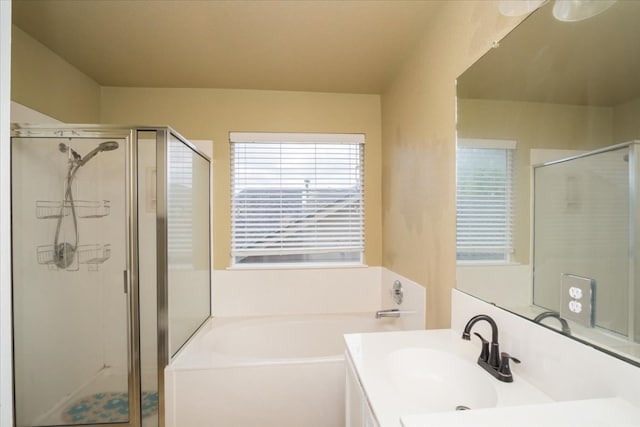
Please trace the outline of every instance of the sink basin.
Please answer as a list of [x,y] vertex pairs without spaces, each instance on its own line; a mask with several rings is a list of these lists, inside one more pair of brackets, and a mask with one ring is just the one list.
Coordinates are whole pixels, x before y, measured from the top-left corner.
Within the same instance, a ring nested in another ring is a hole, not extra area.
[[386,361],[390,381],[405,398],[406,409],[410,411],[414,408],[423,412],[452,411],[460,407],[472,409],[495,407],[497,403],[497,392],[494,384],[496,380],[489,376],[478,366],[452,353],[429,348],[414,348],[399,349],[388,354]]

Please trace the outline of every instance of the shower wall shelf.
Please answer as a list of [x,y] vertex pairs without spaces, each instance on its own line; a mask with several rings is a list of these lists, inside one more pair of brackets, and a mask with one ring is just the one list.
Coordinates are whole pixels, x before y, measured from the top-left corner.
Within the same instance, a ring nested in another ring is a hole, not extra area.
[[[36,217],[39,219],[56,219],[64,216],[68,216],[71,212],[71,201],[53,201],[41,200],[36,202]],[[104,217],[110,214],[110,200],[95,201],[83,200],[74,200],[74,205],[78,218],[99,218]]]
[[[56,263],[56,252],[53,245],[49,244],[50,245],[42,245],[37,247],[37,260],[38,264],[45,265],[51,270],[55,271],[60,269]],[[69,271],[77,271],[79,267],[76,257],[74,255],[72,264],[63,269]]]
[[111,255],[111,245],[109,244],[102,245],[98,244],[93,244],[91,245],[80,245],[78,249],[78,255],[80,264],[87,264],[89,270],[96,271],[99,269],[99,265],[103,263],[109,259]]
[[59,201],[36,201],[36,217],[39,219],[55,219],[59,218],[63,216],[67,216],[70,212],[70,208],[65,206],[63,209],[63,203]]
[[38,264],[49,265],[55,265],[55,259],[54,255],[55,253],[53,245],[44,245],[37,247],[37,258]]
[[99,265],[110,259],[111,253],[111,244],[89,244],[87,245],[79,245],[77,251],[73,254],[74,260],[67,268],[60,268],[56,263],[56,255],[53,245],[45,245],[37,247],[37,260],[38,264],[45,265],[51,270],[56,270],[63,269],[69,271],[76,271],[80,268],[78,264],[86,264],[89,271],[99,271]]

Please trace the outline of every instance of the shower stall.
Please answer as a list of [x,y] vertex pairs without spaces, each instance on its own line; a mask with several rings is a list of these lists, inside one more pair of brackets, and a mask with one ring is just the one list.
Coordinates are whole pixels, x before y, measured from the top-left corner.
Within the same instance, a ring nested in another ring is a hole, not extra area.
[[123,127],[88,125],[50,127],[14,124],[11,137],[14,367],[15,422],[16,427],[82,425],[163,427],[164,423],[164,367],[210,315],[211,248],[210,209],[210,158],[169,127]]
[[618,337],[630,343],[640,343],[640,199],[640,142],[636,141],[605,148],[534,167],[533,262],[533,304],[545,309],[558,312],[564,317],[577,322],[592,330]]

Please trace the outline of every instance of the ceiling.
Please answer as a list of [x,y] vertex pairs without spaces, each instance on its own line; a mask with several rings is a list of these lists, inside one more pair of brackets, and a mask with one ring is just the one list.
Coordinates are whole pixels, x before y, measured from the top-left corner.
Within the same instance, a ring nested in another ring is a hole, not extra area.
[[429,19],[441,1],[350,1],[314,0],[283,1],[101,0],[13,0],[13,23],[103,86],[260,89],[355,93],[381,93],[408,54],[424,33]]

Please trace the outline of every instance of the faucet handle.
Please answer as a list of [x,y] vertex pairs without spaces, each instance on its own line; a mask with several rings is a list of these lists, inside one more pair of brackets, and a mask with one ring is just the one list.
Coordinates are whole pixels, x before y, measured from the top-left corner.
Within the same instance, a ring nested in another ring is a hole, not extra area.
[[482,344],[482,348],[481,353],[479,357],[479,361],[481,360],[485,362],[488,362],[489,358],[489,343],[487,340],[483,338],[481,334],[474,332],[474,336],[475,335],[481,340]]
[[498,371],[501,376],[512,378],[512,374],[510,369],[510,365],[509,361],[512,360],[513,362],[518,364],[521,363],[520,360],[512,356],[505,352],[501,352],[501,357],[500,366]]

